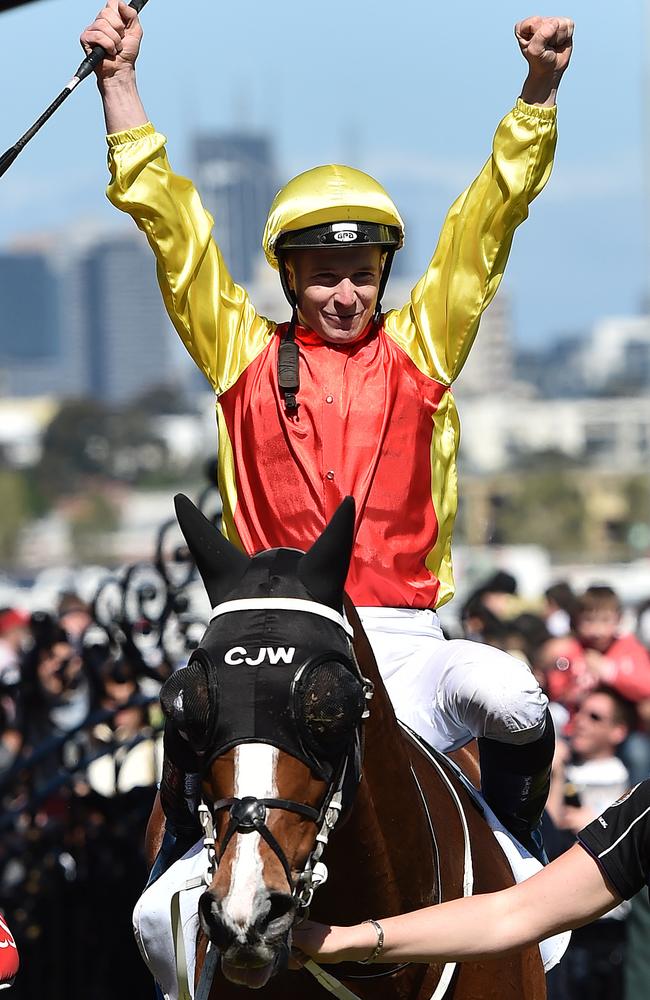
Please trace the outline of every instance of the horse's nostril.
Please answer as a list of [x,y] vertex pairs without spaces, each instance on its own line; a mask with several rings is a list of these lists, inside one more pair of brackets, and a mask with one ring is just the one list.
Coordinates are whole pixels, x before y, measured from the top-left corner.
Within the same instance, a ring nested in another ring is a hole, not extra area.
[[293,912],[295,908],[295,903],[291,896],[285,893],[270,893],[269,898],[269,908],[262,921],[265,928],[269,928],[278,921],[287,925],[291,922],[288,918],[293,917]]
[[207,890],[199,899],[199,917],[203,931],[221,950],[229,946],[233,938],[232,929],[224,922],[220,904]]

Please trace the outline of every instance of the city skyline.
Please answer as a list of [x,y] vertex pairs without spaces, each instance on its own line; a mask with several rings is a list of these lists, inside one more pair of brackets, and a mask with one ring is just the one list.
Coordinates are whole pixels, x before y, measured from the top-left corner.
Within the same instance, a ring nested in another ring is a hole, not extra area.
[[[191,18],[178,18],[171,6],[152,3],[142,12],[145,35],[139,78],[148,114],[170,138],[169,152],[176,169],[192,175],[190,135],[196,131],[268,130],[276,153],[278,182],[316,162],[347,160],[374,174],[388,187],[408,221],[409,270],[416,276],[433,250],[446,208],[483,165],[495,126],[518,94],[526,70],[511,32],[514,21],[529,12],[520,4],[505,0],[496,14],[477,2],[437,11],[410,0],[401,6],[399,19],[386,1],[349,7],[336,0],[328,6],[328,24],[319,27],[316,14],[289,0],[281,18],[261,4],[246,24],[246,47],[230,44],[242,29],[233,10],[218,10],[206,0],[196,0]],[[647,293],[646,212],[642,179],[642,31],[628,31],[631,41],[612,49],[602,30],[603,1],[575,0],[569,13],[576,19],[576,54],[560,92],[560,139],[555,173],[517,235],[504,284],[512,301],[517,341],[537,345],[551,335],[588,330],[601,316],[635,314]],[[0,244],[38,229],[81,223],[85,218],[118,221],[102,195],[107,181],[99,99],[91,80],[73,96],[0,181]],[[59,90],[78,62],[78,34],[95,13],[95,5],[48,0],[2,15],[0,28],[7,52],[0,74],[6,89],[17,78],[35,32],[45,30],[49,43],[47,58],[25,79],[17,97],[3,110],[0,147],[11,144]],[[618,13],[629,27],[640,28],[643,6],[639,0],[623,0]],[[299,50],[293,62],[274,50],[274,39],[289,49],[294,36]],[[358,72],[377,60],[391,83],[374,72]],[[340,39],[340,23],[354,43]],[[211,68],[218,49],[219,77]],[[215,49],[214,37],[230,40]]]

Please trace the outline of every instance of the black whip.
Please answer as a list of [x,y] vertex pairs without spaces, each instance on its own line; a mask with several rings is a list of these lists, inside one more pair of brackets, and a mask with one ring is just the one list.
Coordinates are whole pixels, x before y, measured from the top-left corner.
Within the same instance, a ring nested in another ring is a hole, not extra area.
[[[6,172],[22,150],[63,103],[82,80],[84,80],[107,55],[106,50],[101,46],[95,46],[82,62],[73,77],[63,90],[46,110],[24,135],[0,157],[0,177]],[[132,0],[129,6],[139,13],[149,0]]]

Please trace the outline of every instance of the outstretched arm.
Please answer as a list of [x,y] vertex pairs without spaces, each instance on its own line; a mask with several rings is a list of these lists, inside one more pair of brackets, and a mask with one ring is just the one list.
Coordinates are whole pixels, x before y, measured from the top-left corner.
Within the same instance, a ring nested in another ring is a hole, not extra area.
[[516,25],[517,40],[530,69],[516,108],[503,119],[496,132],[492,155],[477,178],[455,202],[447,214],[436,250],[425,273],[412,292],[410,302],[400,311],[387,314],[385,331],[399,343],[422,372],[447,386],[453,383],[464,365],[476,335],[481,315],[499,288],[516,229],[527,216],[530,204],[543,188],[550,174],[556,140],[555,97],[561,77],[568,65],[572,48],[573,23],[569,19],[532,17]]
[[107,133],[111,134],[130,129],[146,124],[148,119],[137,89],[135,67],[142,39],[142,31],[138,16],[134,10],[121,0],[107,0],[106,5],[94,21],[82,34],[80,39],[82,46],[88,54],[95,45],[100,45],[107,51],[107,58],[102,61],[95,70],[104,109]]
[[[498,892],[461,899],[381,920],[386,942],[377,962],[433,962],[445,960],[463,960],[491,956],[518,948],[594,919],[612,908],[621,899],[608,884],[598,864],[582,847],[575,845],[565,854],[531,878],[510,888]],[[369,957],[377,943],[377,934],[373,924],[365,923],[348,927],[328,926],[308,922],[294,931],[294,946],[305,954],[325,962],[358,961]]]
[[[376,960],[381,962],[459,960],[487,957],[518,948],[596,919],[624,899],[629,899],[641,889],[650,874],[650,778],[634,787],[577,835],[579,842],[532,878],[499,892],[456,900],[380,921],[385,935],[384,948]],[[377,933],[373,924],[366,923],[347,927],[335,927],[307,922],[294,931],[294,946],[304,954],[331,962],[365,959],[372,954],[377,945]]]
[[188,350],[217,392],[223,392],[262,348],[272,331],[272,324],[257,316],[245,290],[235,284],[212,237],[213,219],[205,209],[192,183],[172,171],[165,152],[165,139],[149,122],[137,89],[135,68],[143,33],[136,12],[121,0],[109,0],[92,24],[81,34],[81,42],[86,52],[99,43],[109,54],[96,70],[108,132],[110,183],[107,196],[119,210],[129,213],[146,236],[157,260],[157,275],[168,314]]

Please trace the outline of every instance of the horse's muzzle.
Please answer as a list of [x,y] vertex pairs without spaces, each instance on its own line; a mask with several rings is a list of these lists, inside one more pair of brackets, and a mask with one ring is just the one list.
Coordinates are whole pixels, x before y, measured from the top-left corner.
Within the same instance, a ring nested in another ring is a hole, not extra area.
[[289,952],[288,939],[295,915],[296,903],[289,894],[270,891],[256,895],[252,911],[247,922],[234,921],[224,908],[223,902],[209,889],[199,899],[199,916],[202,929],[221,954],[223,974],[231,981],[254,988],[263,986],[277,969],[284,965]]

